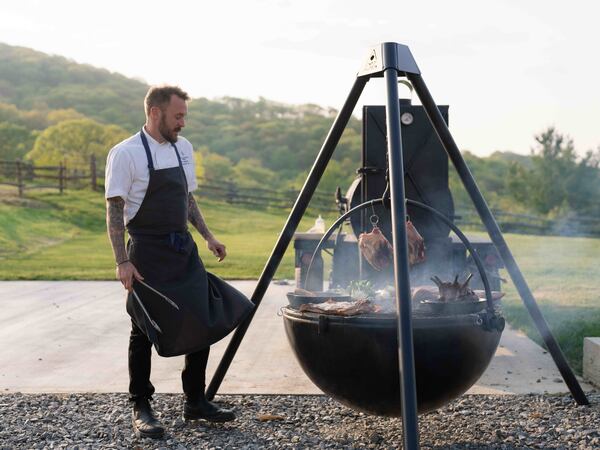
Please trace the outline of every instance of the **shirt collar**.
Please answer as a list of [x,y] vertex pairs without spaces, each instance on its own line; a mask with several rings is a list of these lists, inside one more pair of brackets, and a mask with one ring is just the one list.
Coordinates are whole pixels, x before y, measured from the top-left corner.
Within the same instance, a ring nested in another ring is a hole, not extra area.
[[171,144],[167,141],[166,140],[162,143],[159,142],[152,137],[147,131],[145,125],[142,127],[142,131],[148,140],[150,145],[160,146],[165,145],[169,145]]

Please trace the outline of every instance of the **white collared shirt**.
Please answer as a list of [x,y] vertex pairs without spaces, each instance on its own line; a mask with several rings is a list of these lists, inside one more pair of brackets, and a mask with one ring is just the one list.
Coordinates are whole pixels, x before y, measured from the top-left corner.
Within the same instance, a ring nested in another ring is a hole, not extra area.
[[[147,157],[139,132],[113,147],[108,154],[105,175],[105,198],[120,197],[125,200],[124,217],[124,223],[127,224],[137,213],[144,198],[149,183],[149,173]],[[147,139],[155,170],[165,169],[178,166],[178,160],[173,146],[168,142],[160,143],[143,130]],[[176,144],[180,156],[187,180],[189,193],[197,188],[194,162],[193,149],[191,143],[180,135]]]

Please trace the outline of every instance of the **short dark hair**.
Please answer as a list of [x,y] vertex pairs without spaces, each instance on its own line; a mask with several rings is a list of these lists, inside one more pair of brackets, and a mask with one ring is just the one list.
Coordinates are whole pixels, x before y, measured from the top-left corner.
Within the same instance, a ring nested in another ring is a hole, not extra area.
[[175,95],[185,101],[190,99],[189,95],[178,86],[162,85],[158,86],[151,86],[145,97],[144,102],[146,116],[149,116],[150,110],[152,107],[156,106],[162,109],[170,102],[172,95]]

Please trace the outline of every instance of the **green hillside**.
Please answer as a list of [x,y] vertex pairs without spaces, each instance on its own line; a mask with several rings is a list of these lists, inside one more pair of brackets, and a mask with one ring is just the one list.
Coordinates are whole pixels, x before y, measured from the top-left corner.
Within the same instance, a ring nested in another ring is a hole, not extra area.
[[133,131],[143,122],[142,100],[147,88],[145,84],[116,73],[71,61],[61,56],[51,56],[27,48],[10,46],[0,43],[0,102],[14,105],[20,110],[26,111],[67,109],[71,108],[99,122],[116,124]]
[[[142,101],[148,87],[145,83],[105,70],[25,48],[0,44],[0,160],[24,158],[41,165],[57,165],[64,161],[71,168],[89,167],[90,155],[94,155],[101,171],[109,148],[140,127],[144,120]],[[234,183],[245,188],[298,189],[303,182],[337,114],[335,109],[312,104],[289,105],[262,98],[256,101],[229,97],[214,99],[199,97],[190,102],[186,129],[183,133],[195,146],[198,171],[209,181]],[[600,195],[600,150],[580,156],[570,138],[552,127],[542,131],[532,130],[532,154],[527,156],[509,152],[496,152],[488,157],[479,157],[465,150],[464,156],[490,206],[507,212],[535,214],[551,219],[575,216],[600,217],[600,204],[596,200]],[[350,185],[360,164],[362,141],[360,120],[352,116],[318,189],[321,194],[332,195],[338,185],[344,190]],[[470,201],[453,169],[450,169],[450,187],[459,210],[470,205]],[[0,166],[0,181],[9,175]]]
[[[0,44],[0,124],[4,122],[23,127],[29,131],[42,130],[56,122],[56,117],[77,118],[76,113],[104,124],[115,124],[133,134],[144,122],[143,101],[148,85],[116,73],[71,61],[63,57],[49,55],[26,48]],[[233,165],[244,159],[256,159],[265,167],[279,172],[280,179],[288,181],[310,167],[338,111],[314,105],[286,105],[264,99],[253,101],[235,98],[212,100],[197,97],[190,102],[187,126],[183,134],[203,153],[214,153],[227,157]],[[334,158],[344,163],[350,174],[348,184],[360,158],[360,122],[353,117]]]
[[[104,69],[76,63],[60,56],[52,56],[27,48],[10,46],[0,43],[0,159],[12,159],[24,156],[31,150],[41,131],[64,120],[90,118],[102,124],[115,124],[132,134],[143,122],[142,100],[148,88],[147,84]],[[213,100],[200,97],[190,102],[187,124],[184,134],[203,155],[218,155],[227,159],[215,161],[209,157],[206,163],[216,165],[207,171],[221,180],[241,175],[233,171],[219,171],[219,163],[233,167],[242,161],[247,173],[248,161],[255,161],[270,172],[258,171],[259,185],[268,179],[274,187],[298,187],[312,163],[337,113],[335,109],[312,105],[286,105],[262,98],[257,101],[229,97]],[[334,180],[324,180],[324,190],[331,194],[338,183],[344,188],[350,184],[360,163],[361,144],[361,123],[353,116],[334,155],[329,171]],[[507,194],[504,181],[508,165],[513,162],[526,163],[529,157],[508,153],[480,159],[468,153],[466,157],[483,190],[492,193],[492,203],[496,202],[496,198]],[[459,203],[463,200],[458,180],[454,177]]]

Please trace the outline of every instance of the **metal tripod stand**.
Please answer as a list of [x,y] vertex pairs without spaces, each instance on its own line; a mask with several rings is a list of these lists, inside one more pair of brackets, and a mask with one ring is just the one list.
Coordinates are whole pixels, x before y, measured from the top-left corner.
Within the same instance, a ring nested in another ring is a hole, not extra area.
[[399,43],[387,42],[371,48],[366,62],[359,72],[348,96],[333,124],[321,148],[272,252],[259,279],[251,299],[255,306],[253,312],[236,330],[207,389],[207,398],[212,399],[218,390],[242,340],[312,197],[367,82],[374,77],[384,77],[386,86],[387,146],[389,161],[391,209],[398,330],[399,372],[400,370],[404,449],[419,449],[416,389],[412,335],[411,304],[407,239],[405,222],[406,210],[405,206],[404,173],[398,93],[398,77],[405,77],[411,82],[434,129],[472,200],[491,239],[498,251],[512,280],[572,395],[579,405],[590,404],[550,330],[495,220],[422,78],[416,63],[408,47]]

